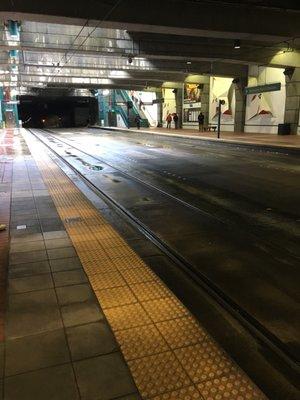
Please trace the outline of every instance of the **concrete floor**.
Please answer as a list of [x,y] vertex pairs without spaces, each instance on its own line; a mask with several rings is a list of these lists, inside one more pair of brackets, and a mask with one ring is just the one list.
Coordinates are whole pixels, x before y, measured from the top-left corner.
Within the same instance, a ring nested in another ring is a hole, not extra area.
[[[172,399],[216,399],[221,397],[233,399],[267,399],[254,383],[209,334],[201,323],[206,308],[199,300],[196,305],[202,315],[197,321],[185,306],[159,278],[155,272],[167,266],[167,277],[171,277],[170,270],[176,268],[161,251],[136,230],[98,195],[89,188],[71,169],[30,134],[17,132],[8,132],[0,151],[10,151],[10,158],[2,157],[1,170],[2,174],[1,193],[11,184],[11,199],[8,203],[10,251],[3,269],[9,274],[3,283],[7,301],[4,337],[0,338],[0,399],[10,400],[39,398],[45,399],[102,399],[137,400],[142,398],[155,400]],[[261,387],[265,388],[265,375],[255,362],[254,376]],[[76,160],[95,175],[102,170],[100,165],[97,169],[82,158]],[[51,144],[68,153],[67,149],[51,137]],[[2,165],[11,167],[10,173],[6,173]],[[1,231],[0,238],[7,241],[7,237]],[[8,254],[8,248],[1,253]],[[10,140],[10,145],[4,146]]]
[[[93,183],[127,209],[173,249],[187,260],[198,274],[208,280],[229,299],[250,315],[279,342],[290,357],[300,360],[299,331],[296,325],[299,308],[298,301],[299,263],[299,156],[292,154],[279,154],[252,149],[243,149],[236,146],[205,143],[182,139],[154,137],[146,134],[104,132],[100,130],[59,130],[56,135],[66,143],[57,142],[52,138],[44,138],[46,142],[62,155],[76,168],[88,177]],[[147,186],[143,182],[153,185],[178,199],[172,198]],[[193,205],[197,210],[189,208],[177,199]],[[90,156],[72,148],[67,144],[88,152]],[[132,180],[124,171],[140,180]]]
[[128,367],[86,275],[79,258],[60,217],[39,170],[24,141],[20,141],[15,137],[14,145],[8,143],[7,148],[13,156],[13,173],[6,180],[12,184],[10,231],[10,248],[8,274],[8,279],[1,291],[6,292],[7,303],[6,307],[5,342],[0,339],[0,399],[25,400],[33,399],[56,400],[92,399],[100,392],[104,399],[140,399]]

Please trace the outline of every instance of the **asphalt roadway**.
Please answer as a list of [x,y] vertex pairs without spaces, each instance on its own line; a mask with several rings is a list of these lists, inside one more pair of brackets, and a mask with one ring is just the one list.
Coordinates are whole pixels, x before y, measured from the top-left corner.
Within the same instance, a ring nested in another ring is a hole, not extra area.
[[[253,148],[184,139],[169,138],[144,134],[105,131],[97,129],[55,130],[55,135],[64,141],[66,145],[44,136],[45,141],[64,157],[93,183],[128,210],[154,233],[188,261],[196,270],[249,315],[279,343],[287,354],[298,363],[300,358],[299,316],[300,218],[300,156],[292,153],[279,153]],[[192,208],[143,184],[143,181],[193,206]],[[100,159],[97,163],[94,158],[83,154],[80,149]],[[139,179],[135,181],[121,172],[123,171]]]

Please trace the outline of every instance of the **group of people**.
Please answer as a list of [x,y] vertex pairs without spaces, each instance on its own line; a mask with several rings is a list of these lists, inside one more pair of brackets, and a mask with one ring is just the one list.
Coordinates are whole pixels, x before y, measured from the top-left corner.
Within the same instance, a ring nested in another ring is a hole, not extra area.
[[169,113],[166,118],[167,126],[168,129],[172,128],[171,127],[172,120],[174,123],[175,129],[178,129],[178,124],[179,118],[177,113],[172,113],[174,114]]
[[[179,118],[177,113],[172,113],[174,114],[168,113],[167,118],[166,116],[167,128],[170,129],[171,129],[172,120],[174,123],[175,130],[176,129],[178,129],[178,124]],[[198,116],[198,121],[199,131],[201,131],[202,132],[204,128],[204,116],[202,112],[200,112]],[[135,118],[135,122],[138,129],[140,129],[141,123],[141,118],[138,114]]]
[[[169,113],[166,118],[167,126],[168,130],[169,128],[170,130],[172,121],[173,119],[174,123],[175,129],[178,129],[178,122],[179,118],[177,114],[178,113],[172,113],[174,114]],[[204,127],[204,116],[202,112],[200,112],[198,116],[198,119],[199,131],[203,131]]]

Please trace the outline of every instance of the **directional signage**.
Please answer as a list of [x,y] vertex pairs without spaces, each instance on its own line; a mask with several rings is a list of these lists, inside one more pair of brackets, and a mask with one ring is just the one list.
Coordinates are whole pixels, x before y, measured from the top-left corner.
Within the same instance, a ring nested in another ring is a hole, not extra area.
[[159,98],[161,99],[153,99],[151,104],[153,105],[154,104],[164,103],[164,98]]
[[278,83],[274,83],[256,86],[251,87],[246,87],[245,89],[245,93],[246,95],[259,93],[266,92],[277,91],[281,90],[281,84],[280,82]]

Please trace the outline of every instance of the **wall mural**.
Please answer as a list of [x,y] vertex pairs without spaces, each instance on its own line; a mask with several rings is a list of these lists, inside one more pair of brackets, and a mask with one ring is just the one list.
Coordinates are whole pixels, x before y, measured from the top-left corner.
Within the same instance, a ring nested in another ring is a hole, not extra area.
[[234,125],[235,103],[235,94],[234,85],[232,82],[232,78],[216,77],[211,77],[210,82],[210,106],[209,117],[210,123],[216,123],[218,118],[218,104],[219,100],[223,100],[226,102],[221,107],[221,124],[226,125]]
[[263,93],[258,93],[260,94],[256,94],[248,95],[247,101],[248,111],[247,120],[251,120],[253,118],[257,116],[264,116],[269,118],[271,117],[275,117],[275,115],[272,109],[272,104],[270,103],[270,99]]
[[281,83],[281,90],[247,95],[245,123],[245,132],[266,133],[277,133],[278,124],[284,122],[285,98],[285,77],[283,73],[284,70],[280,68],[264,67],[258,67],[256,72],[255,70],[252,75],[249,76],[248,86],[253,86],[269,84],[279,82]]
[[172,114],[176,112],[176,97],[173,89],[163,88],[162,89],[162,97],[164,98],[163,109],[163,122],[165,123],[166,118],[168,114]]

